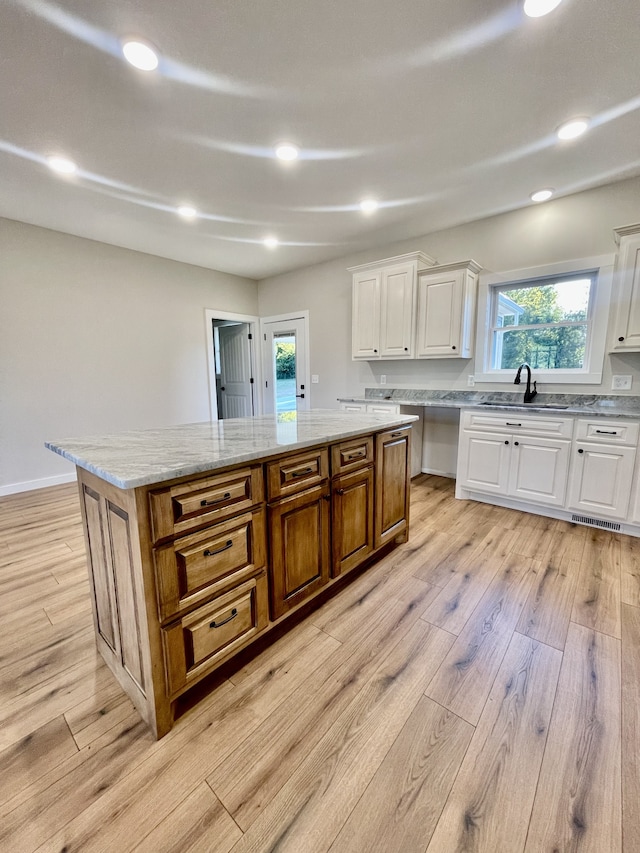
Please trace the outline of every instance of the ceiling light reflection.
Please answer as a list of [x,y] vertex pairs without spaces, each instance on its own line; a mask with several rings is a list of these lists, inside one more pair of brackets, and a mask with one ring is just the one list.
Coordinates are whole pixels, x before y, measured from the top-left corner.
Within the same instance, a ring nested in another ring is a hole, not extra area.
[[569,121],[560,126],[557,131],[558,138],[562,140],[571,140],[577,138],[586,132],[589,126],[589,119],[585,118],[577,118]]
[[182,205],[177,208],[177,213],[183,218],[189,220],[194,220],[198,215],[197,210],[193,207],[189,205]]
[[290,143],[282,143],[275,147],[275,154],[278,159],[284,161],[293,161],[298,159],[300,152],[298,147]]
[[140,70],[147,71],[152,71],[158,68],[159,61],[157,53],[148,43],[138,40],[127,40],[122,43],[122,52],[125,58],[131,65]]
[[535,18],[544,16],[554,10],[560,4],[561,0],[525,0],[523,7],[525,14],[530,17]]
[[548,200],[554,194],[554,190],[550,188],[547,188],[531,193],[530,197],[531,201],[538,203]]
[[68,175],[75,174],[77,171],[77,167],[75,163],[66,157],[58,156],[49,156],[46,161],[50,169],[59,174]]

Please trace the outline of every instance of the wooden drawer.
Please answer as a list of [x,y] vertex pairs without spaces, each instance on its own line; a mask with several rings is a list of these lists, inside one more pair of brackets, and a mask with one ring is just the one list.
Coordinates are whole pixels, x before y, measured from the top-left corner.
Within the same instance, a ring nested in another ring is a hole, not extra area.
[[343,474],[366,466],[373,463],[373,436],[365,436],[342,442],[331,447],[331,470],[332,476]]
[[264,489],[261,465],[231,471],[217,475],[181,483],[170,488],[149,493],[153,542],[157,542],[170,537],[183,534],[231,515],[235,515],[264,500]]
[[267,463],[267,480],[268,500],[272,500],[293,494],[317,484],[328,477],[329,468],[327,448],[323,447],[288,456],[276,461]]
[[613,421],[603,418],[589,420],[580,418],[577,423],[576,434],[577,439],[584,439],[618,445],[637,446],[638,440],[639,423],[631,421]]
[[164,621],[190,608],[204,600],[232,585],[236,585],[266,565],[266,542],[265,509],[261,507],[252,511],[205,529],[196,534],[178,539],[173,543],[157,549],[154,553],[157,584],[159,619]]
[[482,414],[472,411],[465,411],[462,417],[462,429],[503,431],[515,434],[521,432],[533,433],[539,435],[571,438],[573,434],[574,419],[570,417],[560,417],[553,415],[531,415],[518,410],[511,412],[490,414],[486,413]]
[[268,625],[268,598],[266,572],[262,573],[209,602],[181,619],[178,623],[163,629],[162,634],[165,657],[168,695],[173,697],[184,688],[213,670],[221,661],[245,645]]

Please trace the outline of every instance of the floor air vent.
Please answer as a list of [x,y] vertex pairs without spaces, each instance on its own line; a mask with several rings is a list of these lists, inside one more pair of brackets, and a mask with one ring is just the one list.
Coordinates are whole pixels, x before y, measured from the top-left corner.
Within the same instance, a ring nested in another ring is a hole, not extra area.
[[617,522],[606,521],[585,516],[573,514],[571,520],[578,523],[604,528],[610,530],[619,531],[621,528],[621,524]]

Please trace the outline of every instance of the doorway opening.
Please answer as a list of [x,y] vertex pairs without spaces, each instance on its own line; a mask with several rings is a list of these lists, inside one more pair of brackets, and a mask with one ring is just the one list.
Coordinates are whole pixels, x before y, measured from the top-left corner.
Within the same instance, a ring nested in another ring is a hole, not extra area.
[[227,418],[249,417],[259,413],[261,408],[258,390],[260,386],[259,375],[259,365],[256,358],[254,345],[257,337],[258,318],[244,315],[235,315],[212,310],[206,310],[207,347],[209,370],[210,411],[212,420]]
[[308,336],[308,311],[303,311],[293,315],[265,318],[261,320],[264,380],[264,410],[282,416],[310,408]]

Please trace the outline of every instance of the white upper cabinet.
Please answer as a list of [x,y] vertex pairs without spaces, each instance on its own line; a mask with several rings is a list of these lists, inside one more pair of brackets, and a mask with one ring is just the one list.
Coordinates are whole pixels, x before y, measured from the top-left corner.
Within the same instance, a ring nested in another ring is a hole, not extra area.
[[611,351],[640,351],[640,224],[624,227],[616,230],[615,234],[619,243],[619,250],[616,268],[614,291],[616,303],[615,321]]
[[475,261],[470,261],[438,266],[422,272],[418,276],[418,309],[416,343],[416,357],[421,358],[472,358],[478,276],[481,268]]
[[352,355],[353,359],[391,359],[415,357],[415,315],[416,287],[418,272],[434,264],[434,260],[425,254],[417,252],[351,268],[353,276]]

